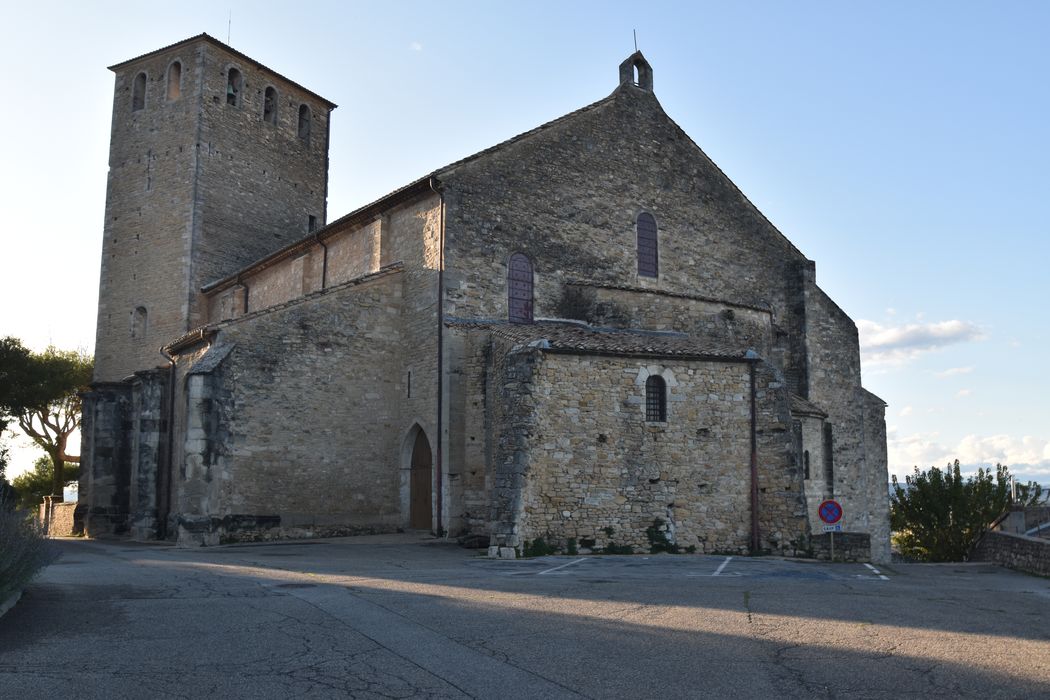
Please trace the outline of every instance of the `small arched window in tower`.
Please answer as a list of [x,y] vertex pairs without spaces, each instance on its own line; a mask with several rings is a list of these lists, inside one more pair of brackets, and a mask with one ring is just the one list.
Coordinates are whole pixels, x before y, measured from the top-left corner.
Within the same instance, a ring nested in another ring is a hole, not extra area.
[[240,71],[232,67],[228,69],[226,93],[226,101],[228,105],[239,106],[242,87],[242,77]]
[[168,67],[167,78],[167,101],[173,101],[179,99],[181,92],[181,62],[175,61]]
[[147,309],[143,306],[139,306],[134,309],[131,314],[130,331],[131,338],[136,339],[141,339],[145,337],[148,329],[148,314]]
[[808,450],[805,450],[803,455],[804,469],[804,480],[811,480],[810,461],[810,454]]
[[652,215],[643,211],[638,217],[636,222],[637,234],[637,246],[638,274],[641,276],[658,277],[658,253],[657,230],[655,219]]
[[532,264],[528,257],[521,253],[514,253],[508,261],[508,318],[511,323],[533,323],[533,269]]
[[303,104],[299,107],[297,134],[300,139],[307,143],[309,142],[311,127],[311,111],[307,104]]
[[277,125],[277,103],[278,99],[276,90],[272,87],[267,87],[264,94],[263,113],[263,121],[273,125]]
[[134,79],[132,91],[132,111],[138,111],[144,109],[147,77],[144,72],[140,72]]
[[646,380],[646,422],[666,422],[667,418],[666,403],[666,384],[663,378],[658,375],[650,375]]

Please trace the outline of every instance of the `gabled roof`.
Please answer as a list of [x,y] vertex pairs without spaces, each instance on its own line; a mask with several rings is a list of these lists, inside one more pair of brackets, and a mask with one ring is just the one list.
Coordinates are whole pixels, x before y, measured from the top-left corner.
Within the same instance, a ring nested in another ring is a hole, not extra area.
[[370,218],[394,205],[432,189],[432,185],[440,181],[440,176],[460,166],[483,157],[564,122],[580,114],[591,111],[611,102],[616,95],[615,91],[607,97],[474,154],[437,169],[420,178],[329,223],[320,229],[271,253],[227,276],[204,285],[200,291],[207,293],[234,283],[243,275],[254,269],[265,267],[308,246],[312,242],[335,234],[346,224],[367,222]]
[[[595,111],[613,103],[617,96],[628,91],[646,95],[651,99],[656,99],[651,91],[641,89],[630,82],[622,82],[608,96],[478,152],[437,169],[406,185],[345,215],[297,241],[287,245],[228,276],[205,285],[201,291],[208,292],[227,285],[254,269],[268,265],[307,246],[311,242],[332,235],[349,222],[362,219],[383,211],[393,205],[431,189],[440,183],[441,177],[464,165],[502,150],[519,142],[540,134],[584,114]],[[694,140],[661,109],[661,113],[716,170],[749,207],[802,259],[807,258],[747,197],[725,173],[708,157]],[[229,50],[236,52],[208,35],[203,34],[193,39],[204,37]]]
[[597,327],[580,322],[559,320],[542,320],[529,324],[500,321],[482,321],[451,318],[446,324],[450,328],[485,331],[515,344],[554,353],[589,354],[640,357],[672,357],[680,359],[700,359],[728,361],[750,361],[756,358],[745,349],[677,332]]
[[133,63],[197,42],[204,41],[238,57],[244,61],[264,70],[297,88],[302,90],[326,105],[330,109],[335,109],[337,105],[318,94],[226,44],[205,33],[197,35],[164,47],[110,66],[108,69],[115,72]]

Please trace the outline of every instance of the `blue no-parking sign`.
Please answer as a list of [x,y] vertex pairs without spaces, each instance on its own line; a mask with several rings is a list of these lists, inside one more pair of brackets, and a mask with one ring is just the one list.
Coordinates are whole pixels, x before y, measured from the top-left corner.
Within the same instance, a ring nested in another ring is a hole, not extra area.
[[833,525],[837,523],[841,520],[843,514],[843,510],[840,504],[834,500],[829,499],[823,501],[818,507],[818,515],[823,522],[829,525]]

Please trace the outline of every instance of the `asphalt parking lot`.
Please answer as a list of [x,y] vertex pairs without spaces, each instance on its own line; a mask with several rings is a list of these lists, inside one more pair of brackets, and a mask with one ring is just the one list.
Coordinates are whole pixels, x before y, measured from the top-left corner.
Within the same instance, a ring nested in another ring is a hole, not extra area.
[[474,698],[726,698],[1050,697],[1050,581],[980,564],[866,566],[764,558],[684,555],[547,557],[513,561],[488,559],[471,550],[413,535],[402,535],[196,549],[90,541],[61,541],[62,556],[27,589],[22,601],[0,620],[0,698],[402,697]]

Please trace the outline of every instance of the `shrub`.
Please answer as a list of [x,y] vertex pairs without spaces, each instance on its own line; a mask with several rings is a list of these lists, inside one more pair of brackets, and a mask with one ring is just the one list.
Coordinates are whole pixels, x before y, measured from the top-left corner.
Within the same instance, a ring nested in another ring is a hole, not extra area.
[[[925,472],[915,468],[913,475],[906,476],[907,488],[902,487],[894,475],[891,505],[891,522],[894,533],[893,541],[904,557],[925,561],[940,562],[965,560],[981,536],[1011,505],[1010,479],[1007,467],[997,464],[995,471],[979,469],[975,475],[963,479],[958,459],[943,471],[934,467]],[[1043,496],[1038,484],[1030,483],[1018,487],[1018,504],[1027,505],[1038,503]]]
[[8,507],[8,497],[5,492],[0,491],[0,601],[6,600],[10,595],[24,587],[38,571],[55,558],[54,549],[44,536],[37,522],[30,512],[17,510]]
[[675,554],[679,552],[679,546],[669,539],[667,530],[665,526],[665,522],[659,518],[655,518],[651,526],[646,529],[646,533],[650,546],[650,552],[654,554],[664,552]]
[[558,549],[553,545],[549,545],[542,536],[531,541],[525,540],[523,547],[523,557],[537,557],[558,554]]

